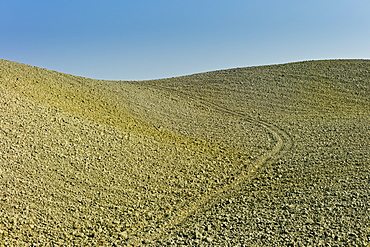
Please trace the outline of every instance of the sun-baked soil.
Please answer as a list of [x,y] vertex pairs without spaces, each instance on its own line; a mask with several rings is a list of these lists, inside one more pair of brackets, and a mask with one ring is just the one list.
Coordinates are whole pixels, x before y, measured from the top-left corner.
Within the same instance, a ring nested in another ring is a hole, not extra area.
[[370,239],[370,60],[339,60],[315,61],[217,71],[181,77],[149,81],[103,81],[78,77],[7,61],[0,60],[0,243],[5,246],[125,246],[129,245],[258,246],[316,246],[321,244],[335,246],[367,246]]

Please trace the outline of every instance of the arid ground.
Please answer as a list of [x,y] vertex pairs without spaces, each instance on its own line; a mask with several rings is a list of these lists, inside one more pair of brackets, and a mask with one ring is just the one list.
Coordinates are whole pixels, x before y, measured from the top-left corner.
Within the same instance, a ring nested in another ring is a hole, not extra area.
[[370,60],[338,60],[310,61],[278,65],[231,69],[151,81],[107,81],[84,78],[8,61],[0,60],[0,246],[346,246],[369,246],[370,240]]

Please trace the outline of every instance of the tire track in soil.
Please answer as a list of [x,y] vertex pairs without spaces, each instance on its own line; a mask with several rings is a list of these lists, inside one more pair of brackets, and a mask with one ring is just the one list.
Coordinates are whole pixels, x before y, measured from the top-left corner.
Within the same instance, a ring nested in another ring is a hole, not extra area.
[[282,129],[273,124],[260,120],[255,119],[243,113],[231,110],[227,108],[192,95],[170,88],[164,87],[157,85],[148,85],[150,88],[159,89],[194,100],[194,102],[204,106],[209,107],[219,112],[239,117],[246,122],[254,124],[268,131],[273,139],[276,143],[274,147],[269,151],[257,158],[252,168],[240,170],[238,175],[232,182],[221,187],[211,194],[202,198],[182,211],[175,217],[166,221],[158,228],[144,236],[143,239],[147,242],[153,242],[160,239],[167,232],[183,222],[191,215],[196,215],[217,203],[224,193],[234,188],[236,188],[243,182],[247,180],[251,180],[253,176],[261,166],[269,164],[275,161],[285,153],[290,150],[293,144],[289,135]]

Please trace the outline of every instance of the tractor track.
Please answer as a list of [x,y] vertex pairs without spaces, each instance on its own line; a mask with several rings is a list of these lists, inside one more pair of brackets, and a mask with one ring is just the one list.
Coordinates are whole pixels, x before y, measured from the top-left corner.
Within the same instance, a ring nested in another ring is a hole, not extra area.
[[280,158],[285,153],[291,149],[293,143],[289,135],[282,129],[273,124],[260,120],[255,119],[242,112],[234,111],[227,108],[203,99],[203,98],[194,96],[171,88],[161,86],[157,85],[148,85],[150,88],[163,90],[181,97],[185,97],[192,100],[198,104],[211,108],[218,112],[234,116],[241,117],[243,121],[254,124],[268,131],[275,143],[274,147],[256,159],[251,168],[241,169],[232,182],[217,189],[212,193],[204,197],[177,213],[177,216],[166,221],[153,231],[150,232],[144,236],[140,236],[146,241],[153,242],[162,238],[164,234],[168,233],[172,229],[186,220],[189,216],[198,214],[216,203],[222,196],[226,192],[234,188],[236,188],[242,183],[253,178],[253,176],[262,165],[270,164]]

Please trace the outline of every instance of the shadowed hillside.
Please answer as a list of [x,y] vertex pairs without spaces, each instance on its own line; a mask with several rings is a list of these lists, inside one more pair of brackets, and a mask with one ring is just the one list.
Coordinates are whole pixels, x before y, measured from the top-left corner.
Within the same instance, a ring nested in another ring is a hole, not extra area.
[[152,81],[107,81],[82,78],[0,59],[0,243],[6,246],[57,245],[123,246],[130,245],[192,245],[301,246],[326,244],[335,245],[366,246],[370,240],[370,172],[370,60],[340,60],[314,61],[268,66],[231,69]]

